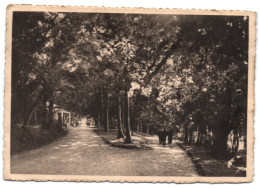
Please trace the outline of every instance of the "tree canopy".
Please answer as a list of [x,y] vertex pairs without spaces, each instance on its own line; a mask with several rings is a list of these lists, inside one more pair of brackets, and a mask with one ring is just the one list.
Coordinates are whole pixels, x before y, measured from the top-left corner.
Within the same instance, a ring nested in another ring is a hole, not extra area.
[[[157,126],[172,126],[177,129],[183,124],[186,129],[195,130],[201,130],[208,129],[213,130],[215,151],[221,154],[226,143],[228,134],[233,130],[240,132],[246,131],[248,51],[248,17],[236,16],[167,15],[84,13],[50,13],[16,12],[14,15],[12,53],[12,123],[21,122],[25,123],[29,121],[32,110],[38,105],[50,101],[72,111],[85,115],[91,114],[97,122],[101,116],[105,118],[101,123],[109,125],[109,111],[121,122],[118,114],[127,113],[121,117],[125,120],[124,124],[133,130],[138,126],[149,126],[155,130]],[[112,113],[111,109],[115,109],[123,103],[120,108]]]

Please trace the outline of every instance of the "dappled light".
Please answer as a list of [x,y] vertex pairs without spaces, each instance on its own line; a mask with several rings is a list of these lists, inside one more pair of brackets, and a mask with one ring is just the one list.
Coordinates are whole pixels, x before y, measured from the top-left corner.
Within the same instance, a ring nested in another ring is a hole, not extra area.
[[[11,168],[12,173],[99,175],[126,175],[195,176],[245,176],[247,140],[247,101],[248,79],[248,17],[236,16],[137,14],[34,12],[14,12],[13,17],[12,55],[11,144],[12,161]],[[205,170],[208,166],[212,167],[211,171]],[[36,162],[42,160],[42,166]],[[34,166],[26,169],[25,166]],[[214,171],[213,167],[219,170]]]

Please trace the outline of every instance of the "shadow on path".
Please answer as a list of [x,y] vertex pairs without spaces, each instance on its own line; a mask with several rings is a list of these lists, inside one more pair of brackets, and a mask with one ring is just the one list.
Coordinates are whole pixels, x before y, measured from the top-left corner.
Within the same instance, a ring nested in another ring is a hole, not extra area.
[[69,175],[91,175],[138,176],[198,176],[194,165],[190,159],[182,149],[177,146],[172,148],[171,150],[161,147],[156,147],[152,150],[134,149],[128,149],[112,147],[105,143],[103,139],[95,133],[95,129],[86,127],[71,127],[68,135],[48,145],[35,150],[30,151],[15,155],[11,157],[11,173],[16,174],[34,174]]

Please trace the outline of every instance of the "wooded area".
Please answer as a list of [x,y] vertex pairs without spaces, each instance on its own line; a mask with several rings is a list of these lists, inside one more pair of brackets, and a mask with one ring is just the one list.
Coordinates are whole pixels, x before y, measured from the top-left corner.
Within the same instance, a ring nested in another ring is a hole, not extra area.
[[[54,126],[52,113],[54,105],[58,105],[77,114],[94,117],[96,127],[101,127],[108,132],[110,128],[118,129],[118,138],[125,138],[125,143],[132,143],[131,136],[135,132],[144,132],[150,134],[157,134],[158,127],[173,128],[176,138],[179,134],[185,144],[202,144],[210,146],[215,157],[226,157],[228,152],[236,155],[239,145],[239,139],[243,139],[246,147],[247,115],[248,48],[248,17],[236,16],[165,15],[127,14],[67,13],[53,13],[15,12],[13,16],[12,51],[12,104],[11,109],[12,131],[17,131],[17,126],[25,128],[30,127],[33,113],[37,110],[40,115],[40,124],[43,130],[48,131]],[[227,142],[232,132],[233,138],[231,151],[228,147]]]

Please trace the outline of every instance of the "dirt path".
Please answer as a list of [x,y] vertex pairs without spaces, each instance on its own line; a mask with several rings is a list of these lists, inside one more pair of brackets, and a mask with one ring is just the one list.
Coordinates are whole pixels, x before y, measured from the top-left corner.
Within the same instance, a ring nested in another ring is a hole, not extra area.
[[175,144],[174,143],[173,148],[155,147],[151,150],[133,149],[126,149],[113,147],[109,146],[95,133],[93,128],[81,127],[71,128],[68,135],[48,145],[35,150],[25,152],[11,157],[11,173],[16,174],[27,174],[78,175],[103,175],[138,176],[142,175],[147,176],[198,176],[196,171],[194,165],[184,151]]

